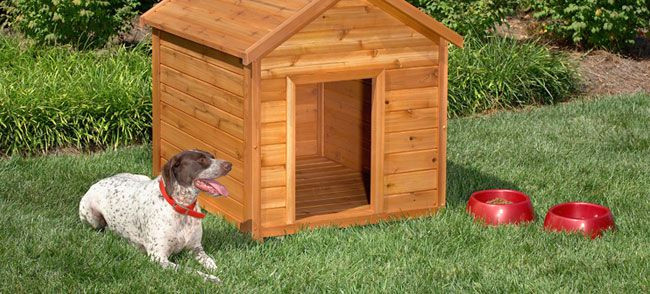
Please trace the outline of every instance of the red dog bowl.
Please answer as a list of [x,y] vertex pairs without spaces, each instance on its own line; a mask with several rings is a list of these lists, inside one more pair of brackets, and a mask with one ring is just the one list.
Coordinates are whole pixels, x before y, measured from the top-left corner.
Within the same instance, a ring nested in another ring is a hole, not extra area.
[[508,224],[517,224],[521,222],[528,222],[534,220],[534,211],[529,197],[525,194],[521,192],[513,190],[497,189],[485,190],[474,192],[470,197],[466,209],[469,213],[474,215],[475,219],[481,219],[487,224],[493,225]]
[[597,204],[582,202],[569,202],[553,206],[548,212],[545,218],[544,225],[545,229],[555,231],[581,231],[585,236],[589,236],[593,239],[601,235],[602,231],[615,227],[613,216],[609,208]]

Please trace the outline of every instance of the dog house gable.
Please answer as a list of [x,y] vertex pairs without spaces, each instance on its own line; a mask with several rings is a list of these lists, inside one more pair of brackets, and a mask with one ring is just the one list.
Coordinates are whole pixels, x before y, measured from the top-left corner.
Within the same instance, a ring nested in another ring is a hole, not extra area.
[[[256,238],[293,232],[303,226],[338,224],[340,225],[369,222],[402,214],[417,215],[429,212],[444,204],[447,42],[462,46],[461,37],[403,0],[264,0],[265,1],[197,0],[164,0],[142,16],[141,21],[153,27],[154,173],[168,158],[180,149],[202,148],[233,162],[233,171],[221,181],[229,188],[232,196],[209,200],[203,196],[201,204],[211,212],[218,212],[244,230],[250,230]],[[349,213],[315,215],[298,220],[300,214],[313,208],[298,204],[312,201],[308,199],[296,199],[302,192],[296,190],[303,175],[312,173],[307,170],[295,170],[310,164],[330,164],[332,160],[337,166],[328,166],[330,173],[350,172],[368,172],[370,179],[362,184],[370,195],[367,204]],[[310,162],[309,159],[297,164],[297,161],[319,152],[329,163]],[[320,101],[320,109],[311,102]],[[340,142],[351,142],[347,148]]]

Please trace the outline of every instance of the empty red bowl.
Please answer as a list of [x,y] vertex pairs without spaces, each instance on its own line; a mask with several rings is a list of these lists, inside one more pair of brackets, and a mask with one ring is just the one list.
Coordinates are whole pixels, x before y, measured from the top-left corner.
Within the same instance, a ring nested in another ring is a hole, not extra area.
[[570,202],[558,204],[552,207],[548,212],[545,218],[544,225],[545,229],[555,231],[581,231],[585,236],[589,236],[593,239],[601,235],[603,230],[615,227],[613,216],[609,208],[596,204],[584,202]]
[[470,214],[474,215],[475,219],[481,219],[487,224],[493,225],[508,224],[517,224],[523,222],[528,222],[534,220],[534,211],[529,197],[525,194],[519,191],[502,189],[493,189],[491,190],[485,190],[474,192],[470,197],[466,209]]

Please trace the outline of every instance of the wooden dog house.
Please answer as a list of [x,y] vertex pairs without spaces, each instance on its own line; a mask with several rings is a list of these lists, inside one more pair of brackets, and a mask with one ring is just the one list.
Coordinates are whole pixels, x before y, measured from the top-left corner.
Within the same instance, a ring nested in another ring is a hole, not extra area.
[[218,198],[201,197],[201,206],[211,212],[220,214],[257,238],[292,233],[304,227],[363,224],[389,218],[429,214],[445,204],[446,115],[448,42],[462,47],[462,37],[402,0],[164,0],[142,16],[141,21],[153,27],[153,169],[156,174],[164,162],[181,150],[195,148],[203,149],[232,162],[234,170],[220,181],[231,191],[231,196]]

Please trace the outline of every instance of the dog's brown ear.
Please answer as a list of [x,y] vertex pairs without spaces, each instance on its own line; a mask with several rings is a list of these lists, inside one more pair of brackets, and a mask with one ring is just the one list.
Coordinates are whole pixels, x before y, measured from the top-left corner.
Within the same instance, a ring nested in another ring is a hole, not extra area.
[[176,174],[175,170],[180,166],[180,160],[178,160],[178,156],[174,156],[163,166],[162,175],[165,185],[165,189],[168,195],[172,195],[173,188],[177,183],[175,174]]

